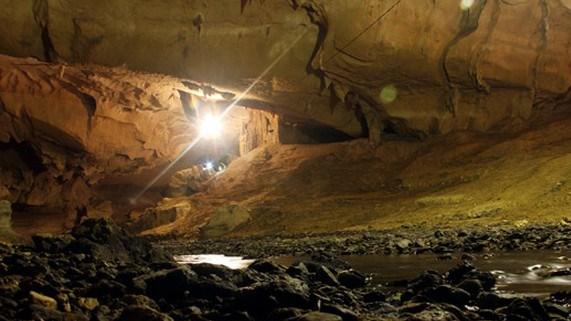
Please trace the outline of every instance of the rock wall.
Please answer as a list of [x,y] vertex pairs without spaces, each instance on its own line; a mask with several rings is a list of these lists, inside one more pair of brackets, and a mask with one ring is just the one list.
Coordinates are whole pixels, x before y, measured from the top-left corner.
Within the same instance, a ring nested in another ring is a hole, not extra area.
[[3,192],[2,198],[22,205],[62,208],[73,213],[82,208],[93,207],[95,201],[90,188],[103,179],[120,175],[136,173],[146,168],[157,167],[175,158],[178,154],[195,136],[195,130],[183,110],[179,92],[189,90],[178,79],[162,76],[136,74],[125,70],[102,68],[91,66],[70,66],[44,63],[31,59],[24,60],[0,56],[0,146],[2,153],[0,160],[0,188]]
[[277,115],[266,112],[252,110],[248,110],[248,120],[243,123],[240,136],[240,155],[243,155],[262,145],[273,144],[279,143],[279,118]]
[[277,110],[332,126],[354,136],[362,135],[364,121],[373,141],[377,142],[385,130],[403,135],[422,136],[461,130],[487,131],[521,126],[538,110],[557,107],[571,88],[571,3],[567,0],[475,0],[471,8],[462,8],[459,0],[422,0],[414,1],[384,0],[312,0],[235,1],[231,0],[198,0],[146,1],[140,0],[30,1],[1,0],[0,53],[76,63],[94,63],[110,66],[124,65],[135,70],[164,73],[211,83],[238,91],[243,90],[300,36],[301,38],[254,90],[248,103],[258,107]]

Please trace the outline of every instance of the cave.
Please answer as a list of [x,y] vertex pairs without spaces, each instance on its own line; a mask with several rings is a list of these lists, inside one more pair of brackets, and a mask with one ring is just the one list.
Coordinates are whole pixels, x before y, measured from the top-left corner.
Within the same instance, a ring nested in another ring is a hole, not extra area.
[[85,0],[0,0],[0,320],[157,321],[548,321],[571,320],[571,6],[571,0]]

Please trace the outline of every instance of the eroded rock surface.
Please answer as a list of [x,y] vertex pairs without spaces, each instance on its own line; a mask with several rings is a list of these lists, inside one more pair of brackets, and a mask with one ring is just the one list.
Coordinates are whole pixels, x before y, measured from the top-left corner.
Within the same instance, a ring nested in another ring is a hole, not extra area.
[[232,1],[141,1],[137,0],[72,2],[56,1],[19,2],[4,0],[1,18],[10,28],[0,29],[0,52],[20,56],[34,56],[48,60],[75,63],[94,63],[111,66],[125,65],[136,70],[165,73],[212,83],[239,91],[245,88],[301,35],[301,39],[266,78],[254,89],[251,101],[261,107],[295,114],[327,124],[356,137],[363,133],[362,121],[366,121],[373,140],[388,128],[403,135],[422,135],[468,129],[487,130],[520,124],[530,117],[534,110],[557,106],[568,98],[571,76],[571,11],[568,0],[527,0],[519,1],[477,0],[469,7],[462,7],[460,0],[382,1]]
[[[160,168],[177,157],[197,135],[192,91],[198,89],[190,82],[166,76],[134,73],[123,69],[111,69],[92,66],[69,66],[61,64],[48,64],[32,59],[22,59],[0,56],[0,148],[2,155],[0,159],[0,197],[23,206],[56,209],[75,215],[96,217],[109,216],[113,210],[112,204],[94,194],[94,187],[101,182],[112,180],[122,176],[130,177],[149,169]],[[147,178],[138,180],[127,180],[132,187],[123,191],[124,202],[151,179]],[[110,188],[120,192],[121,187]],[[197,145],[195,149],[200,150],[203,146]]]

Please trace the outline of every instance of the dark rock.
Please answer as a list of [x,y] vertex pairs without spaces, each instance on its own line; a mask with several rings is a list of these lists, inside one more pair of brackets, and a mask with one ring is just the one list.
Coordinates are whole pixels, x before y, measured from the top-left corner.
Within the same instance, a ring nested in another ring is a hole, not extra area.
[[206,277],[211,275],[215,275],[221,278],[228,279],[233,278],[235,274],[234,271],[227,267],[222,265],[218,265],[206,263],[202,263],[198,264],[194,264],[190,267],[193,272],[200,276],[204,276]]
[[511,303],[510,299],[500,297],[498,294],[489,292],[483,292],[478,295],[476,302],[480,308],[494,310],[498,308],[506,306]]
[[491,274],[493,273],[474,270],[469,272],[464,276],[467,279],[471,279],[478,280],[482,286],[483,290],[488,291],[490,291],[495,287],[496,283],[496,278]]
[[356,313],[352,311],[341,306],[337,305],[324,304],[321,309],[321,311],[332,314],[337,315],[341,317],[343,321],[356,321],[360,319]]
[[470,254],[464,253],[463,255],[462,253],[461,260],[464,261],[471,262],[476,260],[475,256],[474,256]]
[[548,312],[550,316],[558,316],[564,318],[568,318],[570,315],[568,308],[567,308],[563,306],[551,303],[548,303],[544,305],[547,312]]
[[251,264],[248,268],[262,273],[279,273],[284,271],[285,269],[282,267],[270,261],[266,260],[257,260]]
[[342,271],[337,275],[337,279],[341,285],[345,286],[352,289],[363,287],[367,284],[367,280],[366,276],[361,273],[358,272],[353,270],[344,270],[346,271]]
[[81,253],[90,255],[102,261],[131,262],[142,264],[146,264],[159,261],[169,261],[170,259],[166,254],[153,248],[151,244],[143,239],[129,236],[124,230],[120,228],[111,221],[104,219],[87,219],[73,229],[71,233],[75,239],[66,248],[75,253]]
[[316,274],[316,279],[321,282],[328,285],[339,285],[339,282],[336,277],[330,269],[325,266],[321,266],[317,269]]
[[217,321],[254,321],[254,319],[247,313],[249,312],[240,311],[236,311],[238,312],[233,312],[224,314],[219,317],[216,318]]
[[66,234],[58,235],[42,234],[32,235],[32,240],[37,250],[42,252],[53,253],[60,253],[75,239],[70,235]]
[[35,320],[58,321],[89,321],[89,318],[82,314],[78,313],[71,313],[63,312],[48,308],[38,305],[31,305],[28,310],[26,314],[28,319]]
[[407,286],[415,292],[425,289],[429,288],[433,288],[443,283],[442,276],[438,272],[430,271],[426,271],[418,277],[410,282]]
[[126,293],[127,289],[125,285],[116,281],[104,279],[98,282],[94,285],[90,287],[86,294],[86,295],[97,298],[108,297],[118,297],[122,296]]
[[295,264],[288,267],[286,271],[290,276],[297,277],[302,277],[300,278],[306,277],[309,273],[309,271],[306,265],[302,262],[299,262]]
[[458,284],[458,288],[462,289],[466,291],[470,294],[472,298],[477,298],[478,295],[483,291],[483,287],[481,283],[478,279],[467,279]]
[[185,266],[183,266],[173,269],[158,271],[153,273],[140,276],[133,280],[133,284],[153,298],[177,299],[184,295],[184,294],[189,288],[189,280],[196,277],[195,273]]
[[278,308],[271,312],[267,318],[267,321],[284,321],[293,318],[298,317],[306,313],[307,311],[302,309],[294,308]]
[[549,316],[539,301],[540,300],[530,298],[528,299],[519,299],[519,298],[512,301],[512,303],[508,306],[507,310],[508,320],[516,320],[521,319],[533,321],[540,321],[549,320]]
[[159,310],[159,307],[154,300],[146,296],[142,295],[127,295],[122,298],[122,299],[125,304],[130,305],[147,306],[156,310]]
[[458,284],[459,283],[463,280],[467,278],[467,274],[475,270],[475,268],[468,262],[463,262],[450,270],[447,274],[447,279],[450,283],[454,284]]
[[492,310],[486,309],[482,309],[477,313],[480,315],[481,319],[486,320],[493,321],[497,321],[501,320],[501,316],[499,314]]
[[234,296],[238,293],[238,288],[233,284],[229,282],[218,279],[207,279],[189,278],[187,281],[187,286],[190,291],[190,295],[193,297],[205,298],[224,297],[229,297]]
[[317,312],[310,312],[298,317],[293,317],[295,318],[288,319],[288,321],[342,321],[344,320],[340,317],[336,315],[327,313]]
[[312,308],[313,305],[311,300],[308,286],[300,280],[291,278],[287,278],[283,280],[275,280],[256,284],[251,287],[241,289],[238,299],[245,307],[257,317],[261,315],[266,316],[275,309],[282,307],[292,307],[304,309]]
[[122,312],[118,320],[116,321],[175,321],[171,317],[156,310],[149,307],[143,306],[132,305],[125,308]]
[[462,307],[468,304],[470,300],[470,294],[464,290],[447,285],[441,285],[433,289],[431,289],[426,292],[426,296],[432,301],[437,302],[449,303],[456,306]]
[[385,301],[387,296],[386,293],[379,289],[372,289],[372,290],[366,293],[363,297],[364,302],[376,302]]

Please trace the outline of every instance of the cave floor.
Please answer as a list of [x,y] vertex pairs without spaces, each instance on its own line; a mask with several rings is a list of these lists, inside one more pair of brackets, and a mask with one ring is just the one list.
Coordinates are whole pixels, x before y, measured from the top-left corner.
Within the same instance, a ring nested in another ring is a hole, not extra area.
[[430,139],[426,141],[387,141],[378,148],[371,148],[366,140],[320,145],[276,145],[259,148],[232,163],[227,170],[212,181],[208,191],[188,197],[164,200],[162,206],[167,208],[189,203],[191,209],[174,223],[148,231],[148,233],[172,233],[195,237],[208,219],[231,203],[249,212],[249,219],[224,231],[224,236],[241,236],[328,232],[337,231],[381,230],[415,226],[428,229],[501,225],[521,227],[529,224],[558,222],[569,217],[568,209],[571,202],[571,133],[568,129],[571,123],[568,119],[547,123],[512,135],[462,133]]

